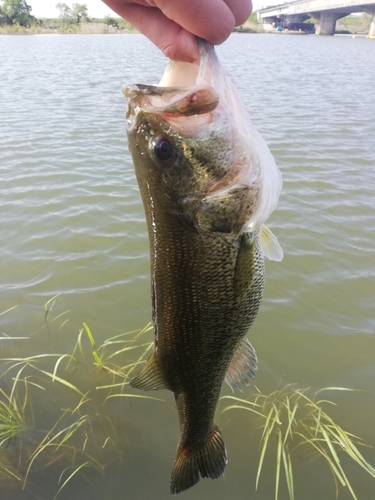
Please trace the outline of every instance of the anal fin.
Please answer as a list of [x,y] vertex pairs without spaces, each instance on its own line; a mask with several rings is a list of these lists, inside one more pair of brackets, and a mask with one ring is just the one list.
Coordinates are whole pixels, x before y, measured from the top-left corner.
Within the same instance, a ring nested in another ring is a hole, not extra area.
[[240,384],[244,384],[246,386],[250,386],[249,377],[254,378],[256,377],[255,371],[257,370],[257,364],[258,360],[254,349],[246,336],[240,343],[237,348],[232,359],[225,378],[225,381],[233,391],[233,386],[241,390]]
[[146,363],[135,377],[131,379],[130,384],[132,387],[146,391],[153,390],[167,389],[160,367],[156,357],[155,347],[151,354]]

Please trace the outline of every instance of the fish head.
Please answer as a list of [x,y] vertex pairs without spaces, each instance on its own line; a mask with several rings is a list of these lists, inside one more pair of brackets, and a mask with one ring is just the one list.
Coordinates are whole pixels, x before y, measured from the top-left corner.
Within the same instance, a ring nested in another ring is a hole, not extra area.
[[201,66],[185,63],[170,62],[159,86],[137,85],[125,87],[123,91],[128,100],[127,123],[128,140],[146,212],[151,198],[159,204],[165,205],[167,199],[169,208],[202,229],[224,232],[256,231],[277,204],[278,192],[270,207],[269,196],[264,194],[271,186],[264,172],[261,157],[265,148],[266,163],[271,161],[271,171],[274,164],[273,158],[260,135],[249,129],[244,106],[233,84],[226,78],[212,46],[205,42],[201,42]]
[[205,195],[216,182],[224,177],[233,163],[233,144],[229,125],[218,108],[219,97],[215,89],[211,87],[196,86],[192,88],[173,88],[163,89],[159,87],[135,85],[126,89],[129,105],[127,114],[129,145],[133,158],[138,181],[142,185],[146,182],[161,194],[171,197],[177,204],[190,197]]

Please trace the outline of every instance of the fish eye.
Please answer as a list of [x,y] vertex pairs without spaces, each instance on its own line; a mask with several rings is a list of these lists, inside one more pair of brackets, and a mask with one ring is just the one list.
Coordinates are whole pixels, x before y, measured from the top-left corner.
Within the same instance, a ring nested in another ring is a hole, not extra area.
[[165,161],[171,159],[174,153],[174,148],[167,138],[159,138],[156,142],[154,148],[154,150],[156,157],[160,159]]

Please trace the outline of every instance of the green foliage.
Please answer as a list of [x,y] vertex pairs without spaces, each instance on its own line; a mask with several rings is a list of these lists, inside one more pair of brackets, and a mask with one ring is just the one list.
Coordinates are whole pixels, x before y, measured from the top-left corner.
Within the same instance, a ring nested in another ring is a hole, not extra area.
[[[7,340],[7,347],[13,339],[15,353],[22,349],[20,341],[27,345],[27,356],[0,357],[0,490],[5,492],[9,488],[27,489],[41,470],[46,470],[49,478],[55,477],[55,496],[48,497],[55,500],[67,484],[92,475],[93,468],[99,474],[115,462],[120,464],[127,437],[124,429],[128,418],[123,411],[115,419],[110,416],[114,408],[124,407],[124,402],[130,398],[162,401],[157,398],[128,391],[128,383],[134,371],[146,360],[154,342],[144,338],[144,334],[152,328],[148,325],[140,331],[127,332],[108,339],[101,345],[97,344],[92,331],[85,322],[80,330],[72,352],[32,354],[33,340],[45,332],[49,339],[53,331],[57,330],[57,337],[69,320],[66,311],[55,314],[56,295],[44,304],[44,326],[29,337],[13,337],[1,332],[0,339]],[[129,351],[134,352],[135,362],[126,362]],[[16,306],[0,312],[0,317],[13,311]],[[2,342],[0,346],[0,356],[6,343]]]
[[12,23],[12,20],[3,12],[1,6],[0,7],[0,26],[9,25],[13,24]]
[[59,12],[59,17],[62,19],[63,23],[69,25],[69,24],[78,25],[82,21],[88,21],[88,9],[86,4],[73,3],[71,7],[64,3],[57,3],[56,6]]
[[368,33],[370,28],[372,18],[373,17],[366,13],[364,13],[360,16],[349,15],[345,17],[338,20],[336,27],[338,28],[336,32],[357,33]]
[[24,396],[23,402],[19,400],[19,395],[15,396],[13,392],[9,395],[4,390],[0,388],[0,449],[7,445],[8,441],[28,428],[27,427],[25,416],[25,405],[28,398]]
[[114,28],[119,28],[119,25],[116,19],[110,16],[106,16],[104,19],[104,23],[108,25],[109,26],[116,27]]
[[257,13],[255,12],[253,12],[248,19],[248,22],[256,24],[258,24]]
[[74,15],[78,23],[82,21],[88,20],[88,9],[86,4],[82,4],[74,3],[72,5],[73,16]]
[[324,459],[332,473],[336,488],[336,498],[338,494],[338,484],[347,487],[353,499],[358,500],[338,455],[344,454],[372,477],[375,478],[375,470],[365,459],[358,449],[358,445],[366,446],[362,439],[342,429],[329,415],[325,410],[326,405],[337,405],[326,399],[318,399],[317,395],[324,391],[354,391],[350,389],[334,387],[322,389],[311,398],[307,395],[308,389],[296,389],[291,386],[287,386],[270,394],[256,394],[253,400],[242,399],[232,396],[225,396],[221,399],[230,399],[236,403],[226,408],[222,412],[233,410],[247,410],[249,414],[261,419],[262,434],[260,441],[260,455],[256,483],[257,489],[266,454],[270,459],[271,448],[276,449],[275,500],[279,498],[280,474],[283,470],[290,500],[294,500],[293,455],[300,461],[302,452],[308,453]]
[[354,25],[358,26],[359,25],[366,24],[366,25],[371,23],[372,16],[364,12],[361,16],[359,16],[349,15],[340,19],[339,18],[339,23],[342,24]]
[[253,33],[262,31],[262,28],[259,26],[256,12],[253,12],[249,17],[246,22],[239,26],[234,28],[233,32],[244,33]]
[[[44,304],[44,326],[29,336],[11,337],[2,332],[0,339],[14,340],[14,353],[0,358],[0,488],[5,491],[8,484],[13,488],[16,483],[23,489],[33,482],[34,476],[44,470],[56,480],[55,499],[68,484],[88,475],[94,469],[96,475],[103,472],[115,462],[120,463],[125,448],[127,418],[122,402],[132,399],[162,400],[128,390],[128,384],[135,371],[142,365],[149,355],[155,342],[147,335],[153,329],[150,323],[141,330],[126,332],[109,338],[100,344],[95,340],[96,332],[85,323],[73,340],[75,344],[66,351],[58,353],[33,353],[33,340],[45,332],[47,341],[56,330],[56,342],[69,321],[68,311],[55,313],[56,295]],[[342,388],[325,388],[312,395],[307,389],[286,386],[269,394],[256,393],[249,399],[226,396],[221,399],[230,403],[223,412],[245,411],[251,420],[252,433],[258,428],[260,440],[260,454],[256,483],[257,487],[266,463],[276,463],[275,486],[275,500],[280,498],[279,489],[284,477],[290,500],[297,500],[294,489],[295,463],[303,458],[320,458],[325,462],[332,473],[336,486],[346,486],[353,499],[358,499],[343,467],[346,462],[340,457],[345,456],[355,465],[375,479],[375,471],[358,449],[366,445],[361,439],[345,430],[327,413],[327,406],[335,403],[319,396],[324,391],[350,391]],[[17,355],[21,347],[21,342],[28,356]],[[11,312],[14,307],[0,313],[0,317]],[[1,342],[0,351],[6,342]]]
[[118,18],[117,20],[119,27],[120,30],[126,30],[127,32],[138,33],[137,29],[124,19],[122,18]]
[[32,9],[30,5],[27,4],[26,0],[3,0],[2,4],[0,7],[0,13],[4,13],[3,20],[3,24],[9,24],[10,20],[12,24],[16,24],[20,26],[29,26],[36,20],[30,13]]

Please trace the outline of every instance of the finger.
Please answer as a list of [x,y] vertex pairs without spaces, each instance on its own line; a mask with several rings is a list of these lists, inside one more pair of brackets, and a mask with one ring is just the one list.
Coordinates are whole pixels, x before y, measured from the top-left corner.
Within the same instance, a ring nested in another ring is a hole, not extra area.
[[235,19],[235,26],[240,25],[247,21],[252,11],[252,0],[224,0],[227,5],[231,11]]
[[[198,36],[207,40],[213,44],[220,44],[228,38],[236,24],[235,17],[230,8],[224,0],[191,0],[184,2],[179,2],[168,0],[154,0],[155,5],[161,9],[166,16],[174,21],[188,31]],[[229,0],[232,1],[240,1],[238,0]]]
[[178,24],[164,15],[159,9],[125,2],[120,3],[115,0],[105,0],[106,4],[119,15],[127,20],[142,33],[146,36],[170,59],[186,62],[199,63],[199,52],[198,43],[196,37]]

